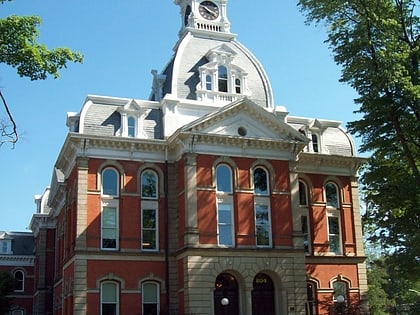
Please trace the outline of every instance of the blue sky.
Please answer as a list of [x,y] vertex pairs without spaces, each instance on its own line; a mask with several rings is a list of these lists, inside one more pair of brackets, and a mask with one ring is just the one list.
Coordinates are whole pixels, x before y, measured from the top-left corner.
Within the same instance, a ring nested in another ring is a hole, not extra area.
[[[57,80],[33,81],[18,76],[13,68],[0,63],[0,85],[18,125],[21,139],[14,149],[7,145],[0,148],[0,230],[25,231],[35,210],[34,194],[42,194],[50,183],[53,167],[67,133],[66,112],[78,112],[88,94],[145,99],[149,96],[152,78],[150,73],[152,69],[162,70],[171,57],[181,24],[179,7],[171,0],[129,0],[119,1],[97,0],[17,0],[0,5],[0,18],[12,14],[41,16],[40,40],[50,48],[62,46],[84,53],[84,64],[70,64]],[[349,87],[339,82],[340,67],[335,64],[331,53],[324,41],[326,37],[323,27],[306,26],[303,17],[292,0],[267,0],[263,1],[229,0],[227,13],[231,23],[231,31],[238,34],[238,38],[262,63],[271,82],[276,105],[284,105],[291,115],[343,121],[343,128],[345,123],[356,118],[353,112],[356,108],[353,101],[357,94]],[[0,119],[5,117],[4,110],[0,109]]]

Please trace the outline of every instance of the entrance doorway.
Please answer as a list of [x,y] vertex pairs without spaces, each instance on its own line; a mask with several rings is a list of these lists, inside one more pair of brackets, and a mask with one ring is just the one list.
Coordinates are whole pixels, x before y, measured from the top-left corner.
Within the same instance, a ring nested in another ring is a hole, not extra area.
[[263,273],[260,273],[255,276],[253,283],[252,300],[252,315],[275,315],[274,290],[274,285],[272,279],[267,275]]
[[239,308],[238,285],[237,281],[235,277],[228,273],[222,273],[216,278],[214,294],[214,305],[215,315],[239,315]]

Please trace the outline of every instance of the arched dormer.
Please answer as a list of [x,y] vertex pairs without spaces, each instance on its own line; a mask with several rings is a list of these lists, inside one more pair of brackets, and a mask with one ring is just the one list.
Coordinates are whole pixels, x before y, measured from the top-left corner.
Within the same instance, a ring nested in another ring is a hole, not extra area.
[[133,99],[126,104],[122,107],[118,108],[118,112],[120,113],[121,117],[121,127],[118,135],[123,137],[144,138],[148,138],[143,129],[143,122],[144,118],[147,113],[147,111],[143,108]]
[[202,101],[209,101],[216,102],[223,101],[232,102],[244,96],[248,96],[250,95],[247,84],[247,72],[240,67],[234,64],[236,53],[226,45],[223,44],[213,49],[209,50],[205,56],[209,62],[199,67],[200,82],[197,86],[197,100]]

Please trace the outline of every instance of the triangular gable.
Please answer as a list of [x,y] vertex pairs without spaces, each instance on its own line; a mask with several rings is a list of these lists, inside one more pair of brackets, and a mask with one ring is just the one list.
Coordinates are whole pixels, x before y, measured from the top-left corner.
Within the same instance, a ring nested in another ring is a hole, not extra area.
[[267,139],[279,141],[295,141],[303,143],[307,142],[306,138],[292,127],[280,119],[274,114],[269,112],[260,106],[256,104],[247,98],[243,98],[204,116],[184,126],[179,131],[184,134],[188,133],[248,138],[255,139]]

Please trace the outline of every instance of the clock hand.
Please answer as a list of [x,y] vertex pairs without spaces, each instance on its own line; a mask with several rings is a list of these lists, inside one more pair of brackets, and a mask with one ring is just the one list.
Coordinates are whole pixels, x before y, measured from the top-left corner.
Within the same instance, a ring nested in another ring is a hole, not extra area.
[[204,6],[204,8],[207,12],[216,17],[217,15],[217,13],[213,10],[209,8]]

